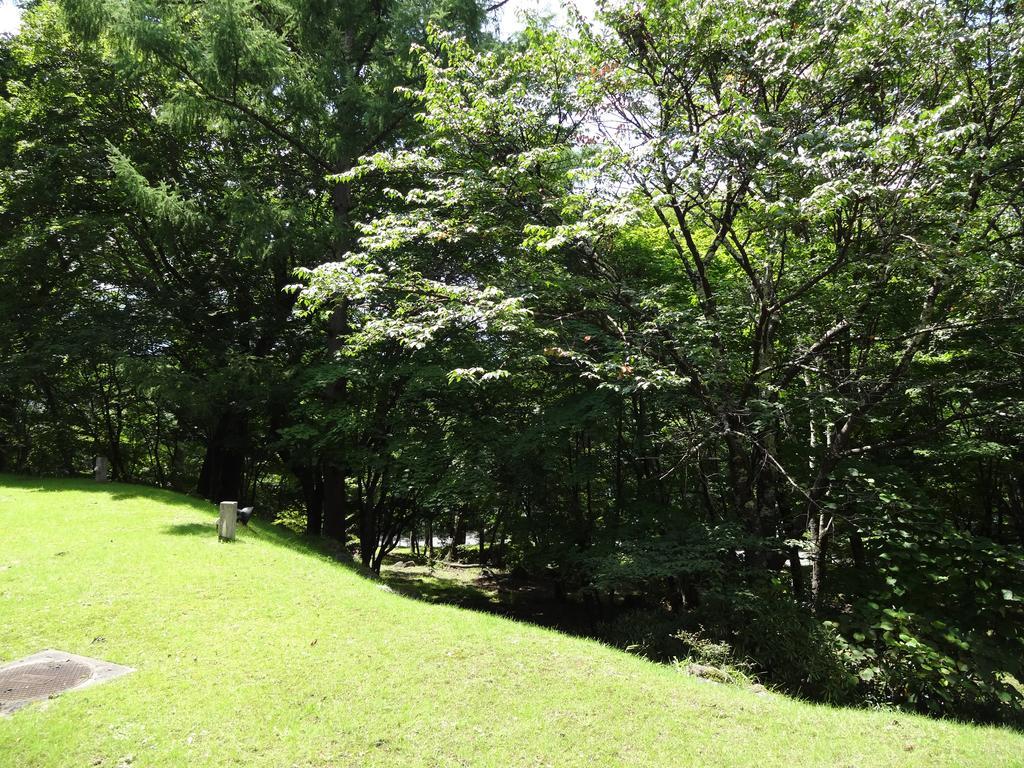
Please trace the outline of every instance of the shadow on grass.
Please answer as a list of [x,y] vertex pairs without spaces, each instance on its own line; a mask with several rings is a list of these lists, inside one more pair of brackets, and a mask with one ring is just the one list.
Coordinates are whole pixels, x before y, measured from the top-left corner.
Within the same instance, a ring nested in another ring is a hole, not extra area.
[[[329,560],[364,578],[387,585],[400,595],[425,602],[446,604],[535,624],[579,637],[598,639],[594,616],[585,607],[554,600],[551,589],[539,583],[508,585],[505,580],[457,578],[442,566],[434,571],[426,567],[424,558],[404,554],[401,559],[417,561],[417,567],[406,570],[389,568],[379,577],[355,561],[341,543],[331,539],[307,537],[282,526],[254,518],[247,528],[239,526],[237,542],[253,539]],[[143,499],[190,508],[210,518],[208,523],[195,522],[164,525],[162,533],[169,536],[216,537],[215,524],[218,513],[216,505],[202,499],[165,489],[120,483],[97,483],[90,477],[64,478],[39,478],[0,474],[0,486],[43,493],[82,492],[100,494],[112,500]],[[400,558],[395,554],[387,560],[393,563]]]
[[74,491],[107,494],[113,501],[119,501],[138,498],[178,503],[185,503],[195,507],[206,506],[204,501],[180,492],[138,484],[118,482],[109,482],[101,483],[88,476],[35,477],[0,473],[0,485],[10,488],[36,493],[63,493]]
[[[217,505],[200,498],[168,489],[124,483],[98,483],[90,477],[37,477],[0,473],[0,488],[38,493],[55,493],[80,492],[102,495],[115,502],[136,499],[187,507],[210,518],[209,523],[186,523],[167,525],[162,532],[166,535],[181,536],[216,536]],[[338,543],[325,539],[310,539],[275,524],[257,519],[250,520],[249,527],[238,526],[239,538],[235,541],[252,538],[305,553],[320,556],[350,567],[359,574],[363,571],[352,563],[352,558]]]
[[563,634],[597,641],[608,644],[608,640],[601,635],[600,626],[603,619],[588,606],[571,600],[557,598],[553,584],[547,584],[540,580],[528,582],[515,582],[506,575],[494,575],[487,568],[471,571],[475,576],[467,578],[471,572],[461,569],[455,572],[440,562],[434,570],[421,564],[413,568],[386,568],[378,578],[401,595],[424,602],[453,605],[465,609],[495,615],[554,630]]
[[493,595],[476,584],[460,582],[450,578],[438,577],[428,573],[389,570],[381,574],[380,579],[397,592],[406,596],[434,603],[442,603],[489,612],[500,613],[500,606]]
[[207,537],[216,532],[216,525],[212,523],[185,523],[170,525],[165,527],[163,532],[167,534],[179,536],[186,536],[191,535]]

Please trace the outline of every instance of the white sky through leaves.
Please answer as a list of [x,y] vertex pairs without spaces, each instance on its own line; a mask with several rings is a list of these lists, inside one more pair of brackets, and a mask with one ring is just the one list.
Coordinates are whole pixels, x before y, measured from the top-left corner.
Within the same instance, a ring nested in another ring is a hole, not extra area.
[[20,10],[15,6],[11,0],[0,0],[0,35],[16,33],[20,26]]
[[[562,24],[566,22],[570,3],[557,0],[509,0],[498,12],[498,30],[503,38],[524,28],[522,13],[533,13],[552,16],[555,23]],[[596,0],[571,0],[571,4],[585,16],[593,18]]]

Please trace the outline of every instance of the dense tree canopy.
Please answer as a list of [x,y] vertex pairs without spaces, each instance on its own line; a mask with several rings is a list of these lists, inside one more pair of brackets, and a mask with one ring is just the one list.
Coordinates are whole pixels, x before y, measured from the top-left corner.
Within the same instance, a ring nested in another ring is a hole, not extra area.
[[567,31],[536,23],[507,43],[481,32],[487,9],[469,1],[319,2],[69,0],[33,7],[23,33],[0,44],[0,272],[0,470],[81,473],[95,454],[110,456],[116,476],[194,491],[214,500],[236,496],[346,544],[374,571],[403,536],[479,530],[479,559],[553,584],[560,600],[585,606],[596,634],[655,656],[698,654],[716,642],[767,680],[807,697],[895,704],[937,714],[1018,723],[1024,715],[1024,333],[1024,35],[1013,7],[985,0],[614,1]]

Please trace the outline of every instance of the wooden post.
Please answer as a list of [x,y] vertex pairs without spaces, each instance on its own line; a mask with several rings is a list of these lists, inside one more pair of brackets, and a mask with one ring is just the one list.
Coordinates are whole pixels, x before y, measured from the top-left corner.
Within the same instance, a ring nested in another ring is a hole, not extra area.
[[100,482],[107,482],[109,475],[109,460],[104,456],[95,456],[94,473],[95,481]]
[[221,540],[234,540],[237,518],[238,502],[234,501],[225,501],[220,503],[219,508],[218,535]]

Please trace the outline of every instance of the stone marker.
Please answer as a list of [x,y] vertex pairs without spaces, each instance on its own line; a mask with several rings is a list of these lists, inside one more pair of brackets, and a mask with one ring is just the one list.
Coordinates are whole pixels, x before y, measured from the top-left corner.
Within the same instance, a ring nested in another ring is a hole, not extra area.
[[221,540],[234,540],[236,527],[238,505],[238,501],[222,501],[219,506],[218,535]]
[[95,459],[94,471],[95,475],[95,481],[100,482],[107,482],[109,473],[109,460],[104,456],[97,456]]

